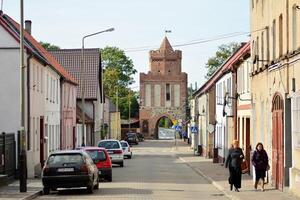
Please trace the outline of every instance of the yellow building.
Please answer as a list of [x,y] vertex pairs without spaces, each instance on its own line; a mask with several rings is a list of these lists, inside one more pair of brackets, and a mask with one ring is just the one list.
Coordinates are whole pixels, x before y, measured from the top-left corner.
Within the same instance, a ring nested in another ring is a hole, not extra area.
[[281,190],[288,186],[295,194],[300,195],[300,192],[296,190],[300,185],[300,130],[299,126],[300,112],[300,57],[300,23],[300,9],[299,11],[300,0],[251,0],[251,47],[252,71],[251,75],[252,107],[252,132],[251,142],[253,151],[257,142],[263,142],[268,153],[270,159],[269,163],[271,167],[271,181],[274,186]]

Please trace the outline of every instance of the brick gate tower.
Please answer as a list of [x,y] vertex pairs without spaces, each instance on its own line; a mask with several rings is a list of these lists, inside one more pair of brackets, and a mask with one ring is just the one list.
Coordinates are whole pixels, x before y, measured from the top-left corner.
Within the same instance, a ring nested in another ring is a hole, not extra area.
[[141,101],[140,110],[140,130],[146,138],[153,138],[158,139],[158,121],[163,118],[168,118],[171,120],[181,120],[185,121],[186,117],[187,91],[187,74],[183,72],[181,66],[182,52],[178,50],[174,51],[167,38],[165,36],[159,50],[151,51],[149,60],[150,64],[150,71],[147,73],[140,73],[140,97]]

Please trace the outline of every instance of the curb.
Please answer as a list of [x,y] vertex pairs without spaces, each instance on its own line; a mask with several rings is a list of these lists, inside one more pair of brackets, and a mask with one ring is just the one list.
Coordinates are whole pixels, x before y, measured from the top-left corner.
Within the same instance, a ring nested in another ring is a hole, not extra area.
[[215,181],[210,177],[204,174],[201,170],[194,168],[191,164],[186,161],[181,157],[177,155],[175,156],[179,159],[189,167],[196,173],[204,178],[210,183],[218,190],[223,193],[226,197],[232,200],[241,200],[240,198],[232,195],[227,192],[224,187]]
[[37,197],[42,195],[42,190],[40,190],[32,194],[21,199],[22,200],[31,200],[37,198]]

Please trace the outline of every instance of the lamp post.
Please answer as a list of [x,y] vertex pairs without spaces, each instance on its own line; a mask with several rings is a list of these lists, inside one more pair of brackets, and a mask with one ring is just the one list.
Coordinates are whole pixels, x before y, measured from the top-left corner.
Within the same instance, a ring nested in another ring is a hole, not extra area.
[[[110,32],[114,31],[114,28],[110,28],[108,29],[90,34],[83,37],[82,40],[81,60],[81,89],[82,107],[82,146],[85,146],[85,135],[84,137],[85,131],[85,77],[86,79],[84,70],[85,66],[84,49],[84,42],[86,38],[96,35],[106,32]],[[100,86],[102,89],[101,93],[101,98],[103,98],[103,88],[104,87]],[[103,85],[103,81],[101,81],[101,85]],[[102,111],[103,113],[103,110]]]
[[25,87],[24,82],[25,78],[24,71],[25,66],[24,63],[24,7],[23,0],[20,0],[20,98],[21,118],[21,126],[19,131],[20,141],[20,161],[19,159],[20,176],[19,180],[20,184],[20,192],[27,192],[27,167],[26,150],[26,146],[25,125]]

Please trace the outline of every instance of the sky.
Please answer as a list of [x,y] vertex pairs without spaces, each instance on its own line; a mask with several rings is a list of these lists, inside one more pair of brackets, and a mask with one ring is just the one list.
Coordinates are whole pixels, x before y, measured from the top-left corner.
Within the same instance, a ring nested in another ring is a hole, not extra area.
[[[215,38],[221,35],[239,32],[247,32],[250,30],[249,7],[249,0],[24,0],[25,7],[24,14],[24,18],[32,20],[32,34],[37,40],[52,43],[62,48],[81,48],[81,39],[85,35],[114,27],[115,31],[99,35],[86,39],[85,44],[85,48],[103,48],[106,46],[115,46],[125,50],[127,56],[133,60],[134,65],[138,72],[134,77],[136,82],[131,86],[136,89],[139,84],[139,72],[149,72],[149,49],[157,50],[165,35],[165,30],[172,30],[167,35],[171,45],[183,44],[188,42],[211,38]],[[249,35],[245,35],[219,40],[187,46],[173,47],[177,50],[181,50],[183,55],[182,62],[182,70],[188,74],[188,83],[195,85],[196,81],[199,88],[205,81],[205,76],[206,72],[205,65],[208,59],[214,55],[219,45],[231,42],[244,42],[249,40]],[[3,0],[3,11],[10,16],[19,22],[19,0]],[[129,51],[133,49],[143,49],[143,51]],[[140,47],[150,46],[150,48],[140,48]]]

